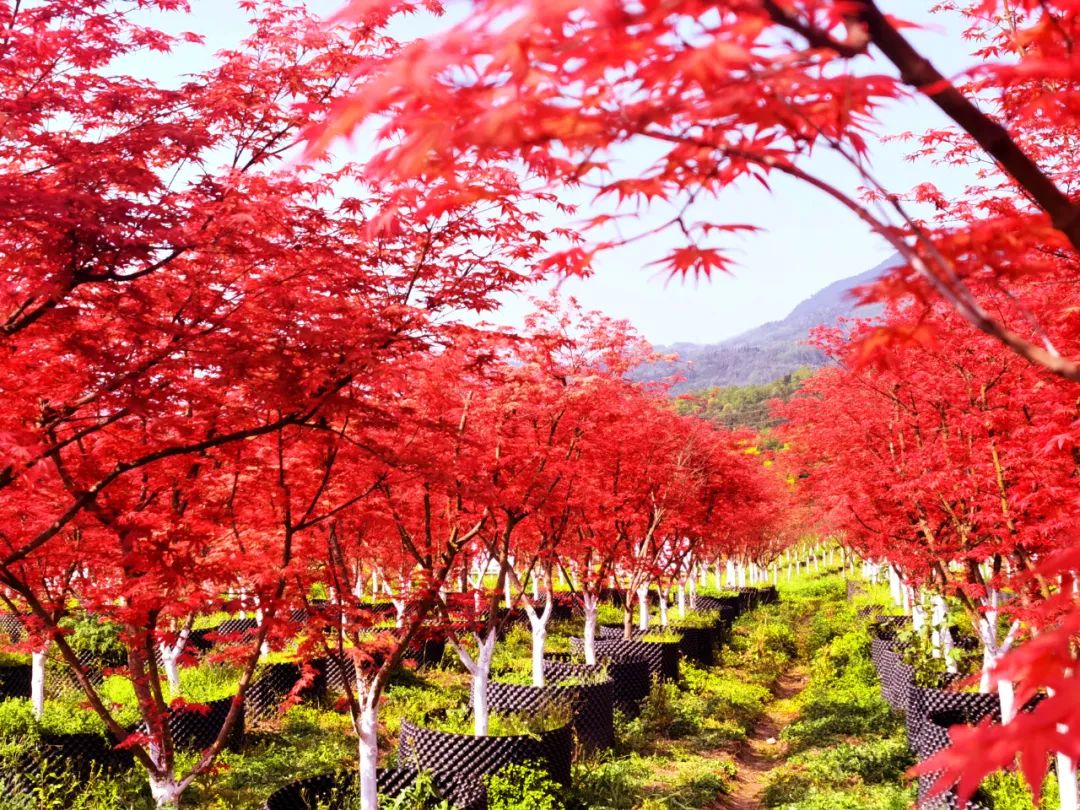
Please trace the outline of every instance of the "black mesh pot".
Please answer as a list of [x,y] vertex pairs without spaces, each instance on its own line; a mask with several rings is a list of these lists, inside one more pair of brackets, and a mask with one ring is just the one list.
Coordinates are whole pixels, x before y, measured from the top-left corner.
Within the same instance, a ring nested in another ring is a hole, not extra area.
[[[574,731],[581,747],[589,752],[613,746],[615,741],[613,717],[614,705],[614,682],[610,677],[602,682],[574,685],[561,685],[558,678],[551,678],[553,682],[543,687],[495,682],[489,682],[487,690],[489,705],[492,710],[502,712],[541,713],[556,705],[568,705],[572,711]],[[572,674],[561,677],[578,677]]]
[[717,631],[709,627],[684,627],[674,624],[671,629],[682,636],[679,645],[679,650],[684,656],[705,666],[711,666],[714,662],[714,647],[717,640]]
[[11,698],[30,698],[31,690],[32,668],[30,664],[19,664],[0,667],[0,700]]
[[[356,772],[341,772],[315,776],[293,782],[280,788],[270,795],[263,806],[263,810],[343,810],[347,807],[346,800],[356,784]],[[392,798],[399,795],[411,786],[417,775],[415,770],[406,768],[378,769],[377,775],[378,791],[381,796]],[[437,784],[436,791],[442,792]]]
[[418,666],[436,665],[441,662],[445,652],[447,642],[445,638],[434,636],[414,641],[406,652],[404,657]]
[[15,642],[20,641],[23,633],[22,619],[18,616],[10,614],[0,614],[0,634],[6,636],[10,641]]
[[893,668],[891,675],[890,692],[891,699],[890,704],[895,711],[904,712],[908,711],[910,692],[914,685],[914,679],[915,675],[913,667],[900,660]]
[[[192,706],[170,711],[169,722],[170,733],[177,748],[188,750],[200,751],[212,745],[224,724],[232,702],[232,697],[203,704],[204,711]],[[226,744],[230,750],[237,751],[242,744],[244,736],[244,712],[241,710],[229,733]]]
[[33,797],[40,786],[56,786],[59,774],[68,773],[73,775],[78,783],[86,783],[94,773],[118,773],[134,766],[134,755],[128,750],[116,750],[112,741],[95,733],[43,735],[38,746],[7,763],[0,775],[0,789],[6,794]]
[[724,596],[712,596],[698,595],[696,598],[697,608],[700,610],[713,611],[718,611],[727,616],[729,615],[733,619],[739,615],[743,608],[745,599],[742,596],[733,594]]
[[645,660],[648,664],[650,674],[660,680],[674,680],[679,677],[679,641],[661,642],[602,638],[595,641],[597,656],[608,657],[614,660]]
[[772,585],[757,588],[758,594],[758,604],[761,605],[773,604],[779,602],[779,593],[776,587]]
[[1000,704],[998,696],[993,694],[960,692],[914,686],[910,690],[910,713],[920,718],[915,734],[915,753],[923,760],[948,746],[948,729],[955,725],[973,725],[989,717],[995,723],[1000,722]]
[[619,710],[628,717],[635,717],[640,713],[642,704],[649,694],[651,687],[651,678],[647,661],[641,660],[627,660],[619,661],[607,659],[598,665],[590,665],[580,662],[572,662],[569,655],[560,657],[551,654],[544,664],[545,677],[553,679],[593,676],[605,671],[612,682],[614,708]]
[[[250,687],[245,694],[245,707],[248,717],[253,719],[271,716],[276,713],[285,700],[301,680],[303,675],[303,665],[296,663],[286,663],[269,664],[263,668],[259,677]],[[298,691],[298,697],[304,700],[318,700],[325,696],[327,689],[326,662],[324,659],[317,659],[310,664],[315,671],[314,678]]]
[[871,622],[870,629],[871,637],[886,639],[891,639],[895,638],[898,632],[904,629],[911,624],[911,618],[907,616],[897,615],[879,615]]
[[486,806],[484,776],[496,773],[508,765],[536,761],[544,765],[551,777],[566,787],[570,786],[573,734],[571,724],[534,736],[476,736],[443,732],[419,727],[403,719],[401,723],[399,761],[408,767],[429,771],[447,781],[453,780],[448,797],[452,805],[460,810],[480,810]]

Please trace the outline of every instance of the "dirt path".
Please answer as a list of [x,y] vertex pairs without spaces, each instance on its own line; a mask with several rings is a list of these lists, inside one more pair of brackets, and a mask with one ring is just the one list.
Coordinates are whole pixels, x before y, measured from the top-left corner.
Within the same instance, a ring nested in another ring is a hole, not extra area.
[[785,746],[779,739],[781,730],[794,718],[794,711],[786,701],[800,693],[807,683],[807,675],[801,666],[795,666],[781,676],[774,691],[774,700],[765,708],[765,713],[746,742],[737,753],[735,761],[738,768],[737,780],[733,793],[723,798],[717,808],[728,810],[757,810],[763,807],[761,799],[767,779],[767,774],[781,762],[786,752]]

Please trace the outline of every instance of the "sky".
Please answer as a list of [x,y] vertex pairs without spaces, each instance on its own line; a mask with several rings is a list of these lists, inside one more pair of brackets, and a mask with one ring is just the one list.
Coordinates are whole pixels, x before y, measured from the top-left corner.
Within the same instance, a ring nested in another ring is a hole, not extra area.
[[[661,346],[681,342],[712,343],[784,316],[798,303],[834,281],[859,274],[891,256],[894,251],[842,207],[798,181],[778,177],[769,191],[753,181],[726,190],[709,213],[714,222],[754,223],[765,231],[736,238],[731,243],[736,272],[697,283],[669,281],[649,265],[674,244],[675,234],[602,254],[591,278],[565,280],[560,291],[577,299],[581,305],[629,321],[650,341]],[[233,46],[246,34],[245,17],[234,0],[192,0],[192,13],[161,26],[173,30],[193,30],[205,36],[204,46],[185,46],[171,56],[140,67],[157,79],[164,80],[163,69],[174,74],[202,69],[217,49]],[[960,41],[955,22],[928,13],[931,2],[884,0],[882,9],[926,25],[923,30],[908,33],[912,40],[948,76],[972,65]],[[946,191],[959,191],[970,178],[956,170],[910,163],[904,158],[910,146],[897,142],[870,144],[872,169],[885,186],[899,193],[928,180]],[[944,116],[922,98],[901,102],[882,112],[882,132],[912,131],[916,133],[945,124]],[[530,308],[527,296],[505,298],[499,312],[486,318],[509,326],[518,322]],[[834,181],[850,171],[834,156],[821,152],[808,167]],[[394,32],[400,40],[432,34],[445,22],[414,18]],[[316,14],[331,14],[343,0],[308,0],[308,7]],[[644,147],[630,147],[619,157],[636,163],[648,158]],[[451,0],[449,19],[460,18],[466,5]],[[353,156],[362,154],[365,144],[353,144]],[[659,215],[645,211],[641,213],[645,222]]]

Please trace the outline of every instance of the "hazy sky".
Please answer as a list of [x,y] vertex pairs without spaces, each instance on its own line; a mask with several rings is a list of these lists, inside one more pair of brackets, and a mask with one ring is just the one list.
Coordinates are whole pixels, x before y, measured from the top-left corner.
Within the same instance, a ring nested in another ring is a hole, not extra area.
[[[583,305],[632,322],[653,343],[714,342],[767,321],[782,318],[800,301],[832,281],[862,272],[894,253],[889,247],[837,204],[804,185],[778,177],[770,192],[755,182],[728,190],[714,206],[716,222],[748,222],[764,228],[765,232],[738,238],[735,256],[739,265],[734,277],[723,276],[701,284],[668,282],[646,265],[662,256],[675,236],[604,254],[593,278],[565,282],[563,291],[576,297]],[[245,18],[230,0],[192,0],[193,15],[175,18],[168,28],[194,30],[207,38],[204,47],[188,46],[147,71],[162,79],[160,68],[174,73],[200,69],[213,51],[234,45],[246,33]],[[913,0],[886,0],[884,10],[926,22],[930,27],[911,36],[946,74],[971,65],[952,24],[925,12],[933,3]],[[903,159],[908,147],[899,143],[874,144],[871,151],[874,171],[888,188],[901,192],[927,179],[946,189],[960,189],[965,178],[920,163],[917,168]],[[944,119],[931,104],[921,100],[899,103],[885,113],[883,131],[920,131],[943,124]],[[835,157],[822,153],[812,168],[832,179],[846,170]],[[414,20],[396,31],[400,38],[427,34],[440,23]],[[514,323],[527,309],[526,302],[509,300],[496,320]],[[328,13],[339,7],[339,0],[309,0],[308,6],[316,13]],[[634,161],[642,155],[630,149],[623,157]]]

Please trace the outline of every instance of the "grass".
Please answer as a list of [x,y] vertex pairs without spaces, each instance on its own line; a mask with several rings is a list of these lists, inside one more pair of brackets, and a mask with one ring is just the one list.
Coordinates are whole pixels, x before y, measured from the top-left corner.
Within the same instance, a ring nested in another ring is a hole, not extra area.
[[[737,752],[768,708],[778,709],[772,694],[780,675],[794,665],[807,665],[811,678],[805,694],[778,708],[798,710],[798,719],[783,733],[793,755],[768,784],[774,806],[795,810],[905,807],[911,792],[897,782],[906,764],[894,736],[896,728],[867,679],[873,675],[851,610],[844,604],[843,580],[836,576],[811,576],[780,584],[784,600],[744,615],[736,623],[714,666],[705,668],[683,660],[679,683],[655,684],[639,718],[617,717],[617,749],[574,762],[574,786],[557,797],[566,810],[694,810],[715,807],[735,785]],[[249,727],[243,751],[223,753],[214,772],[199,779],[185,797],[185,807],[195,810],[235,810],[260,806],[276,787],[306,776],[356,767],[357,748],[349,717],[340,703],[326,706],[301,705]],[[442,666],[396,673],[380,705],[380,764],[393,765],[401,721],[428,718],[438,727],[458,733],[472,733],[471,721],[462,709],[468,703],[469,677],[451,653]],[[94,803],[79,805],[70,797],[33,803],[33,808],[93,807],[99,810],[139,810],[150,806],[140,769],[120,778],[96,777],[88,784]],[[497,646],[492,675],[495,680],[531,683],[531,639],[527,627],[514,627]],[[232,693],[236,671],[206,665],[182,670],[185,697],[205,702]],[[25,700],[15,707],[0,703],[0,739],[15,740],[14,728],[32,729]],[[550,625],[548,650],[568,649],[568,636],[581,634],[580,620]],[[120,678],[108,678],[101,692],[120,708],[130,706],[130,686]],[[52,708],[70,722],[88,717],[77,694]],[[494,733],[535,733],[537,729],[512,718],[493,717]]]

